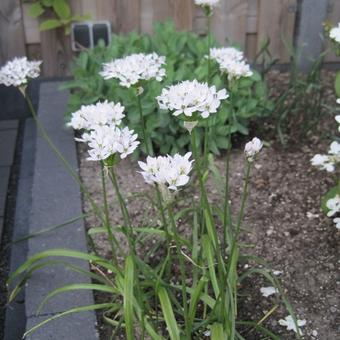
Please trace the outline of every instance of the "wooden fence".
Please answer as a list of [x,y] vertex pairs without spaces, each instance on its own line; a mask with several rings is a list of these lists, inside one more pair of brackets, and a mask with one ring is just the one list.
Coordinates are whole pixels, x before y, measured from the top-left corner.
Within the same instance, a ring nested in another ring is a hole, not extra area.
[[[286,63],[290,60],[282,39],[283,37],[289,44],[293,44],[296,33],[296,19],[299,8],[297,0],[221,0],[219,8],[215,13],[212,20],[212,27],[215,35],[220,42],[226,44],[236,42],[245,50],[247,57],[251,60],[259,50],[263,42],[268,38],[270,39],[270,51],[275,58],[279,58],[281,63]],[[134,30],[141,32],[151,33],[154,22],[172,19],[178,29],[194,31],[200,34],[205,34],[206,28],[205,18],[201,10],[194,5],[192,0],[69,0],[75,14],[89,14],[93,20],[109,20],[115,33],[126,33]],[[44,62],[44,75],[49,76],[61,76],[67,74],[69,62],[73,55],[71,51],[69,38],[65,37],[62,31],[57,30],[44,32],[39,32],[38,21],[31,18],[27,15],[29,4],[21,0],[0,0],[0,64],[17,55],[27,55],[32,58],[42,58]],[[328,2],[327,19],[334,24],[340,21],[340,0],[318,0]],[[327,56],[327,61],[335,61],[335,55]]]

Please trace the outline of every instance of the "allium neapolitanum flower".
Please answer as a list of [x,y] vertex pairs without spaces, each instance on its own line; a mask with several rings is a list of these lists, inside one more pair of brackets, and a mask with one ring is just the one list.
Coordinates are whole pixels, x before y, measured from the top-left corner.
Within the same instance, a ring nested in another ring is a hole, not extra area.
[[[280,325],[286,327],[288,331],[289,330],[293,330],[296,334],[297,332],[297,328],[293,319],[291,315],[288,316],[284,318],[286,319],[280,319],[279,322]],[[306,325],[306,320],[297,320],[297,323],[298,327],[302,327]],[[302,334],[301,330],[299,328],[299,333]]]
[[15,58],[11,61],[8,61],[0,70],[0,84],[4,84],[6,86],[13,86],[18,87],[27,85],[29,79],[37,78],[40,73],[40,65],[43,61],[28,61],[26,57],[19,58]]
[[321,170],[325,170],[329,172],[334,172],[335,168],[335,165],[340,162],[340,145],[337,141],[333,141],[330,146],[330,148],[327,155],[320,154],[316,154],[311,160],[311,164],[321,169]]
[[244,59],[244,56],[242,52],[232,47],[224,47],[220,48],[210,48],[210,58],[218,63],[221,72],[227,74],[229,80],[238,79],[244,77],[251,77],[253,74],[249,66]]
[[143,171],[141,173],[146,183],[151,184],[155,183],[165,185],[172,190],[177,190],[178,187],[186,185],[190,180],[189,174],[192,169],[193,160],[188,159],[192,156],[190,151],[183,156],[176,154],[173,156],[164,156],[152,157],[148,156],[145,162],[138,161],[139,165]]
[[221,100],[228,98],[228,95],[226,89],[224,89],[217,91],[215,86],[209,87],[207,83],[201,83],[196,80],[190,81],[187,80],[163,89],[161,95],[156,98],[161,109],[173,111],[173,115],[176,116],[183,115],[183,119],[187,121],[197,121],[200,117],[205,118],[209,117],[209,114],[216,113],[221,103]]
[[126,127],[121,129],[113,125],[112,126],[108,126],[98,126],[89,132],[84,133],[81,139],[75,139],[78,141],[87,143],[89,147],[89,157],[86,159],[93,161],[105,160],[111,156],[119,154],[121,159],[126,158],[130,154],[134,152],[137,147],[140,143],[137,139],[137,134],[134,134],[134,130],[130,130]]
[[165,75],[165,70],[162,66],[165,62],[165,56],[159,56],[155,53],[149,54],[138,53],[140,54],[133,54],[123,58],[113,60],[110,62],[103,64],[103,69],[99,74],[105,79],[110,79],[115,78],[119,80],[121,86],[128,87],[138,84],[142,80],[156,79],[157,81],[161,81]]
[[70,121],[67,125],[72,127],[76,130],[92,130],[100,126],[105,126],[120,125],[125,115],[123,112],[125,107],[118,103],[116,104],[113,102],[104,101],[106,102],[99,102],[95,104],[91,105],[84,105],[77,111],[73,113]]
[[263,146],[263,144],[261,140],[256,137],[254,137],[250,142],[246,143],[244,151],[246,157],[249,162],[253,162],[255,158],[255,156],[259,153]]
[[217,6],[220,1],[221,0],[195,0],[195,4],[202,7],[209,7],[211,9]]
[[329,37],[333,40],[338,43],[340,43],[340,23],[337,24],[339,25],[334,27],[330,30],[329,35]]
[[332,217],[333,216],[339,212],[340,212],[340,196],[338,195],[336,195],[336,196],[330,199],[326,202],[326,205],[329,210],[327,214],[328,217]]

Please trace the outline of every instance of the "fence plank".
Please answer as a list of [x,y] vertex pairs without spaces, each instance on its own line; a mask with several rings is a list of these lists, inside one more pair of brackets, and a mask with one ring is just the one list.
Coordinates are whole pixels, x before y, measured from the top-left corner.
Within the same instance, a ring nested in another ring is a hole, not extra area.
[[244,50],[246,40],[247,18],[248,0],[231,0],[227,1],[221,1],[219,7],[215,10],[213,18],[212,27],[214,34],[219,42],[225,45],[226,41],[230,43],[238,43]]
[[141,10],[140,21],[141,21],[140,25],[140,29],[142,33],[147,33],[149,34],[153,32],[153,0],[141,0]]
[[141,8],[140,4],[140,0],[119,0],[117,10],[118,8],[119,22],[119,31],[122,33],[127,33],[133,31],[140,32],[140,10]]
[[24,32],[21,7],[20,4],[20,0],[1,0],[0,3],[0,64],[4,63],[8,60],[16,56],[22,56],[26,55],[25,44]]
[[176,27],[180,30],[187,30],[191,31],[193,27],[193,1],[191,0],[172,0],[173,15]]
[[70,40],[70,36],[65,36],[63,28],[59,28],[54,30],[42,31],[41,34],[41,51],[43,62],[43,72],[44,76],[51,77],[61,77],[69,74],[69,64],[72,58],[72,54]]
[[156,22],[161,21],[165,21],[171,19],[173,19],[172,15],[172,11],[170,1],[168,0],[158,1],[160,0],[152,0],[153,8],[153,21]]
[[[329,10],[327,20],[328,21],[334,26],[336,26],[340,21],[340,1],[338,0],[333,0],[329,2]],[[340,58],[336,56],[333,52],[331,52],[326,56],[325,61],[328,62],[339,62]],[[328,42],[327,44],[326,42],[326,46],[329,46]]]
[[258,30],[257,51],[259,51],[263,42],[270,38],[270,44],[269,49],[274,58],[279,58],[281,63],[289,61],[289,54],[282,40],[283,36],[288,43],[292,44],[293,40],[295,20],[297,4],[297,0],[259,0],[258,19]]

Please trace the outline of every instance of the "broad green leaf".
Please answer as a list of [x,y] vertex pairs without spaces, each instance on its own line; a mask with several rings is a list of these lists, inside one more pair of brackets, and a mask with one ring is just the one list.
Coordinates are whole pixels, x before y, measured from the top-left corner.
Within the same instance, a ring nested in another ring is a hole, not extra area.
[[40,24],[39,28],[41,31],[53,29],[63,26],[63,24],[60,20],[54,19],[49,19],[45,21],[44,21]]
[[32,4],[29,9],[28,13],[30,17],[36,18],[44,13],[45,10],[44,9],[39,2]]
[[65,20],[70,19],[71,15],[71,9],[68,3],[64,0],[54,0],[53,3],[53,8],[57,15],[61,20]]

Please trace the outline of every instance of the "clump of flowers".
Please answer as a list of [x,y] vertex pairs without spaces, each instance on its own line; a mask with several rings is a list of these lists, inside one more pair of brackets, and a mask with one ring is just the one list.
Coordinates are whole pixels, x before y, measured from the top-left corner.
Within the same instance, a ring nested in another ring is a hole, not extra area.
[[210,48],[210,58],[216,61],[218,64],[221,72],[227,74],[229,81],[236,80],[234,79],[239,79],[242,77],[252,77],[253,73],[249,66],[244,59],[244,56],[242,52],[234,48],[230,47],[226,48],[225,47],[221,48]]
[[116,104],[113,102],[104,101],[106,102],[99,102],[95,104],[91,105],[84,105],[77,111],[73,113],[70,122],[67,124],[76,130],[90,130],[94,129],[99,126],[110,126],[115,125],[117,126],[121,124],[122,120],[125,116],[124,112],[124,107],[119,103]]
[[263,145],[262,141],[256,137],[254,137],[250,142],[246,143],[244,151],[246,157],[249,162],[253,162],[254,161],[256,156],[260,151],[262,149]]
[[128,127],[121,129],[115,126],[108,126],[97,126],[90,131],[83,134],[81,139],[75,139],[78,141],[87,143],[89,147],[89,155],[88,160],[95,161],[105,160],[111,156],[119,154],[121,159],[126,158],[130,154],[134,152],[137,147],[140,143],[137,139],[137,134],[134,134],[134,130],[129,130]]
[[224,89],[217,91],[215,86],[209,87],[207,83],[201,83],[196,80],[191,81],[184,81],[178,84],[163,89],[161,95],[156,98],[161,109],[173,111],[173,116],[178,116],[182,115],[184,120],[191,121],[196,121],[200,118],[208,118],[212,113],[216,113],[221,103],[221,100],[228,99],[228,92]]
[[167,186],[171,190],[177,190],[178,187],[186,185],[190,179],[189,174],[192,169],[193,160],[189,160],[191,156],[191,151],[182,156],[176,153],[174,156],[164,156],[152,157],[148,156],[145,162],[139,161],[138,163],[140,167],[143,171],[141,173],[146,183],[151,184],[157,183],[158,184]]
[[37,78],[40,73],[40,66],[43,61],[30,61],[25,57],[20,58],[15,58],[11,61],[8,61],[0,70],[0,83],[6,86],[10,86],[21,87],[27,85],[29,79]]
[[103,68],[100,74],[104,79],[110,79],[115,78],[119,80],[120,85],[128,88],[139,83],[140,81],[145,80],[156,79],[157,81],[161,81],[165,75],[165,69],[162,67],[165,63],[165,57],[157,55],[156,53],[148,54],[138,53],[140,54],[133,54],[123,58],[113,60],[110,62],[103,64]]

